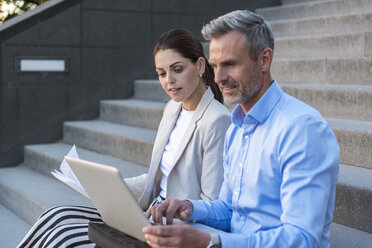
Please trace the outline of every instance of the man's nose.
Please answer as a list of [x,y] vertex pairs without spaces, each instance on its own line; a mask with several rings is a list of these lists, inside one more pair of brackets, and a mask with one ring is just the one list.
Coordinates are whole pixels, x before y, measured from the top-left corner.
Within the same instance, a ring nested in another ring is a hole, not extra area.
[[220,68],[215,68],[214,72],[215,74],[215,82],[220,85],[224,85],[227,81],[228,77],[228,75],[225,70],[224,70]]

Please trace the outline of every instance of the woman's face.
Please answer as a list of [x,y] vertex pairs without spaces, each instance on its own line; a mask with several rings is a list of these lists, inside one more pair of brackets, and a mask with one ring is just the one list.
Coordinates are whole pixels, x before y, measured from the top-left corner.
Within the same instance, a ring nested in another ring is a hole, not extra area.
[[194,110],[197,106],[206,88],[200,76],[200,75],[204,73],[205,63],[204,58],[200,58],[195,64],[188,59],[184,57],[173,49],[167,49],[163,50],[159,50],[154,57],[156,70],[159,77],[160,82],[163,88],[166,92],[174,101],[182,103],[183,107],[187,110]]

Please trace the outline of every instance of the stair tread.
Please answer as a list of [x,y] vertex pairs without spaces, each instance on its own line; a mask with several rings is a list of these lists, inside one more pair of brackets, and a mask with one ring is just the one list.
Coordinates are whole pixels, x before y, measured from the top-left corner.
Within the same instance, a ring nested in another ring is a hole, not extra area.
[[339,174],[338,183],[348,186],[366,190],[371,192],[372,194],[372,169],[370,169],[359,167],[342,164],[341,163],[339,169]]
[[[367,0],[355,0],[351,1],[347,0],[328,0],[326,1],[313,1],[294,3],[285,5],[269,7],[256,9],[256,11],[262,15],[268,20],[274,20],[283,16],[288,19],[295,18],[299,16],[304,15],[309,17],[324,16],[332,14],[359,13],[372,8],[371,1]],[[269,15],[274,12],[274,16]],[[289,13],[289,15],[285,15],[285,13]]]
[[353,120],[334,118],[326,118],[328,122],[332,128],[343,129],[347,130],[364,132],[368,133],[372,133],[372,122],[366,121]]
[[123,100],[103,100],[102,99],[101,104],[110,104],[120,106],[124,106],[135,107],[151,109],[162,109],[165,107],[165,103],[164,102],[154,101],[145,100],[137,99],[127,99]]
[[[82,159],[111,166],[112,166],[118,169],[120,173],[124,178],[129,177],[136,176],[140,174],[148,172],[148,168],[142,165],[130,162],[111,156],[92,151],[76,146],[76,149],[80,159]],[[25,151],[29,150],[43,155],[55,160],[58,169],[64,157],[68,152],[73,145],[60,142],[57,143],[29,145],[25,146]]]
[[354,13],[335,13],[327,15],[321,16],[314,16],[297,18],[289,19],[285,19],[279,20],[269,21],[271,25],[279,23],[287,23],[305,21],[309,21],[316,20],[333,18],[348,17],[354,18],[355,16],[362,15],[367,15],[372,14],[372,10],[367,10],[369,9]]
[[11,211],[2,205],[0,203],[0,215],[1,223],[5,223],[4,224],[0,224],[0,243],[2,247],[16,247],[18,243],[22,240],[24,236],[28,231],[31,227],[31,225],[26,222]]
[[331,234],[331,247],[334,248],[343,248],[347,247],[360,248],[364,248],[368,247],[368,245],[372,243],[372,234],[355,229],[342,225],[336,223],[332,223],[330,226]]
[[87,129],[92,131],[114,135],[127,137],[138,140],[143,140],[149,142],[154,142],[157,131],[148,129],[118,124],[108,122],[100,120],[90,120],[88,121],[77,121],[65,122],[64,125],[83,129]]
[[92,206],[92,203],[85,197],[68,186],[58,180],[36,172],[22,165],[19,166],[6,168],[0,168],[0,187],[5,187],[11,190],[14,196],[22,196],[29,199],[30,203],[35,204],[43,211],[50,207],[61,205],[72,204]]

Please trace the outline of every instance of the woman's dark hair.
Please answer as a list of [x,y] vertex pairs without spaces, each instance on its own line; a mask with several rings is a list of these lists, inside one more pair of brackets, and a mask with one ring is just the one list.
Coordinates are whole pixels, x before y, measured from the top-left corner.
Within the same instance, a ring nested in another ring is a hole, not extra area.
[[214,81],[214,74],[213,69],[206,58],[204,54],[203,48],[200,41],[196,38],[194,34],[187,30],[181,29],[174,29],[169,31],[162,34],[157,40],[154,47],[153,54],[154,58],[159,50],[173,49],[186,58],[191,60],[191,62],[195,64],[200,57],[203,57],[205,60],[205,71],[202,76],[203,79],[207,86],[209,86],[214,94],[214,98],[223,104],[223,97],[221,92],[218,86]]

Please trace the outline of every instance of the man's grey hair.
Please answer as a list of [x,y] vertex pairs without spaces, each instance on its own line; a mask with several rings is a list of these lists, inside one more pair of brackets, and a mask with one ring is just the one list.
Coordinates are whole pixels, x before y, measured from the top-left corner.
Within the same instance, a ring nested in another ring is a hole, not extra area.
[[213,20],[209,23],[204,26],[201,31],[203,36],[206,40],[210,40],[213,38],[217,38],[232,31],[236,30],[242,32],[249,52],[250,58],[255,61],[257,61],[259,54],[266,48],[271,48],[274,52],[274,37],[270,25],[264,20],[262,16],[247,10],[237,10],[219,17]]

